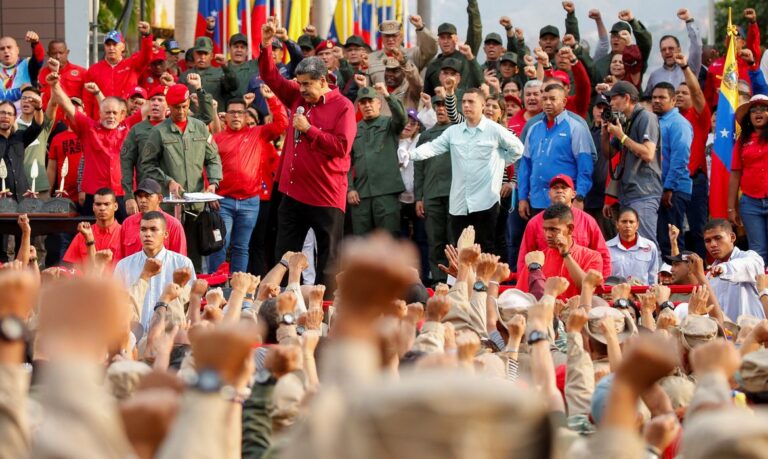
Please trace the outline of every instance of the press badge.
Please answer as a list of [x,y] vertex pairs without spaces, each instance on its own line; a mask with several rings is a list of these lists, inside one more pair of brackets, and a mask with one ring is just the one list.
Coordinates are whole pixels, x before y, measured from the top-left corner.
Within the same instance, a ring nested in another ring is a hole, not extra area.
[[217,242],[222,241],[221,231],[218,229],[214,229],[213,232],[214,241]]

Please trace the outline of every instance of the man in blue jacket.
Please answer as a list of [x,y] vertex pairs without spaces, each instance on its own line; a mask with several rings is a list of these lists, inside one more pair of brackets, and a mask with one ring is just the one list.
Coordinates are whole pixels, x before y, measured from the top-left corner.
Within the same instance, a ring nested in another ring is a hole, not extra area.
[[585,122],[576,115],[565,110],[566,94],[562,85],[554,83],[545,87],[542,101],[545,117],[531,123],[525,138],[525,149],[518,166],[519,214],[527,219],[550,206],[549,194],[549,181],[555,176],[562,173],[575,178],[576,200],[573,205],[583,210],[584,197],[592,187],[592,174],[594,165],[595,149],[590,132]]
[[[655,85],[652,91],[652,110],[658,116],[660,129],[662,162],[661,160],[663,191],[659,212],[657,231],[657,237],[662,254],[671,254],[671,246],[668,233],[669,223],[682,229],[687,208],[691,200],[692,188],[693,183],[688,170],[688,166],[693,138],[693,127],[679,112],[675,105],[676,98],[674,86],[667,82],[662,82]],[[681,237],[678,243],[680,250],[684,250],[684,241]]]

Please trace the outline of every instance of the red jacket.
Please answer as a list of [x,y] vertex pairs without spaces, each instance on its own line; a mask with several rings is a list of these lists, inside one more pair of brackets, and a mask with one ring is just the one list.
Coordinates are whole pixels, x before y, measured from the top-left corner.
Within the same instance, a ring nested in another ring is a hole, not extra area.
[[[722,79],[725,57],[721,57],[711,63],[709,67],[704,89],[703,90],[707,103],[711,110],[714,110],[718,103],[719,91]],[[752,22],[748,27],[746,45],[747,48],[752,51],[755,62],[759,63],[761,58],[760,41],[760,33],[758,25]],[[744,80],[751,84],[751,80],[749,76],[749,66],[744,60],[737,56],[736,59],[738,65],[739,79]]]
[[[580,60],[572,66],[571,71],[573,75],[573,80],[570,84],[575,85],[575,93],[567,97],[565,109],[577,114],[583,118],[587,119],[589,109],[591,92],[592,90],[589,76],[584,66]],[[553,69],[545,71],[545,76],[552,76]]]
[[[589,214],[572,206],[574,228],[572,236],[575,243],[581,246],[590,248],[599,253],[602,259],[602,273],[605,278],[611,275],[611,262],[610,253],[598,224]],[[519,252],[517,268],[519,274],[525,267],[525,256],[532,251],[543,251],[547,248],[546,239],[543,228],[543,211],[530,219],[526,226]]]
[[246,199],[261,195],[263,181],[261,175],[261,155],[271,146],[271,142],[283,134],[288,126],[288,119],[284,107],[277,97],[267,99],[270,112],[273,117],[273,121],[263,126],[245,127],[238,131],[234,131],[228,128],[214,136],[222,162],[223,178],[219,183],[218,194],[237,199]]
[[[87,69],[68,62],[67,65],[60,69],[59,73],[61,86],[65,93],[70,97],[77,97],[83,100],[83,87],[86,79]],[[52,94],[49,86],[46,82],[46,77],[51,73],[47,66],[40,71],[38,79],[43,99],[43,104],[46,108]],[[58,109],[56,119],[60,120],[64,119],[64,112]]]
[[274,62],[270,46],[259,55],[259,68],[262,79],[294,114],[299,106],[306,108],[305,114],[311,126],[307,132],[300,134],[298,143],[294,141],[294,129],[292,125],[287,130],[280,171],[279,188],[281,192],[298,201],[311,206],[334,207],[344,211],[346,207],[347,177],[351,162],[350,153],[357,129],[353,104],[332,85],[331,91],[325,94],[317,104],[310,104],[302,98],[298,82],[288,80],[281,76]]
[[[150,35],[141,39],[140,50],[129,57],[122,60],[114,66],[110,65],[106,60],[102,60],[91,66],[87,72],[85,82],[95,82],[99,87],[102,93],[106,97],[112,96],[123,97],[127,91],[138,85],[138,78],[149,64],[152,57],[153,37]],[[83,92],[86,114],[95,119],[99,119],[99,107],[95,98],[87,91]]]

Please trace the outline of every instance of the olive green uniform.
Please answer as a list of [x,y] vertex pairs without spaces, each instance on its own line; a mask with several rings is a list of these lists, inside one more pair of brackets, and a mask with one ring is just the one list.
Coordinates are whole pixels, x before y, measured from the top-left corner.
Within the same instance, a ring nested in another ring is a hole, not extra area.
[[399,235],[400,225],[400,209],[399,196],[405,189],[400,170],[398,155],[399,136],[407,123],[407,119],[402,103],[392,96],[387,96],[386,102],[392,114],[391,118],[382,115],[371,121],[362,120],[358,123],[357,134],[354,140],[349,178],[349,190],[358,192],[360,199],[360,205],[350,207],[353,231],[357,235],[365,234],[376,228],[381,228]]
[[224,109],[226,101],[230,98],[232,93],[238,89],[238,80],[236,74],[227,66],[220,67],[210,67],[203,70],[199,70],[194,68],[184,71],[178,81],[187,85],[187,76],[191,73],[199,74],[201,79],[202,88],[216,100],[220,109]]
[[[416,200],[424,202],[425,220],[425,226],[429,251],[429,262],[433,282],[444,282],[447,278],[445,273],[438,268],[438,264],[449,265],[444,253],[444,248],[454,240],[450,230],[449,217],[449,199],[452,176],[451,155],[439,155],[423,161],[415,161],[414,166],[414,189]],[[417,146],[432,141],[441,135],[452,124],[437,124],[421,134]]]
[[236,64],[230,61],[228,67],[235,76],[237,81],[237,86],[235,90],[231,91],[228,98],[241,97],[246,93],[250,79],[255,75],[259,74],[258,61],[254,59],[245,61],[241,64]]

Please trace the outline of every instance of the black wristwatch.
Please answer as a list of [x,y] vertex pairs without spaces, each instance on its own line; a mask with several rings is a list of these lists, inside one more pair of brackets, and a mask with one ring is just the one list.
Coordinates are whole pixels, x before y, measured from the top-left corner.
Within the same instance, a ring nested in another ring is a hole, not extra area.
[[534,330],[530,332],[527,342],[529,346],[534,344],[540,341],[547,340],[548,338],[546,332],[545,332],[538,330]]
[[160,308],[164,307],[164,308],[168,309],[168,305],[166,302],[158,301],[155,305],[153,309],[153,312],[155,312]]
[[473,285],[473,290],[477,292],[485,292],[487,291],[487,287],[483,282],[478,280]]
[[283,265],[287,270],[289,268],[289,264],[287,260],[283,259],[282,258],[279,262],[279,264]]
[[663,302],[659,305],[660,311],[662,311],[668,308],[672,310],[674,310],[674,304],[670,301],[668,300]]
[[615,308],[624,309],[628,309],[631,307],[632,303],[627,299],[623,298],[620,298],[615,301],[614,300],[613,307]]
[[584,200],[584,196],[580,194],[577,194],[575,198],[575,200],[579,202],[583,202]]
[[297,335],[301,336],[302,335],[305,333],[306,329],[304,326],[300,325],[299,325],[296,327],[296,331]]
[[254,381],[260,385],[272,385],[276,384],[277,380],[274,376],[268,369],[262,369],[255,373]]
[[540,263],[536,262],[533,262],[528,265],[529,272],[530,272],[542,269],[542,265]]
[[561,253],[561,257],[564,259],[570,255],[570,252],[568,251]]
[[12,315],[8,315],[0,318],[0,341],[13,342],[23,341],[27,334],[27,330],[25,324],[19,317]]
[[285,325],[294,325],[295,323],[295,319],[294,315],[290,313],[287,313],[282,315],[280,324]]
[[253,293],[246,293],[245,297],[244,295],[244,300],[251,301],[252,303],[255,299],[255,297]]
[[95,240],[87,241],[86,239],[85,244],[87,246],[91,246],[95,245]]

